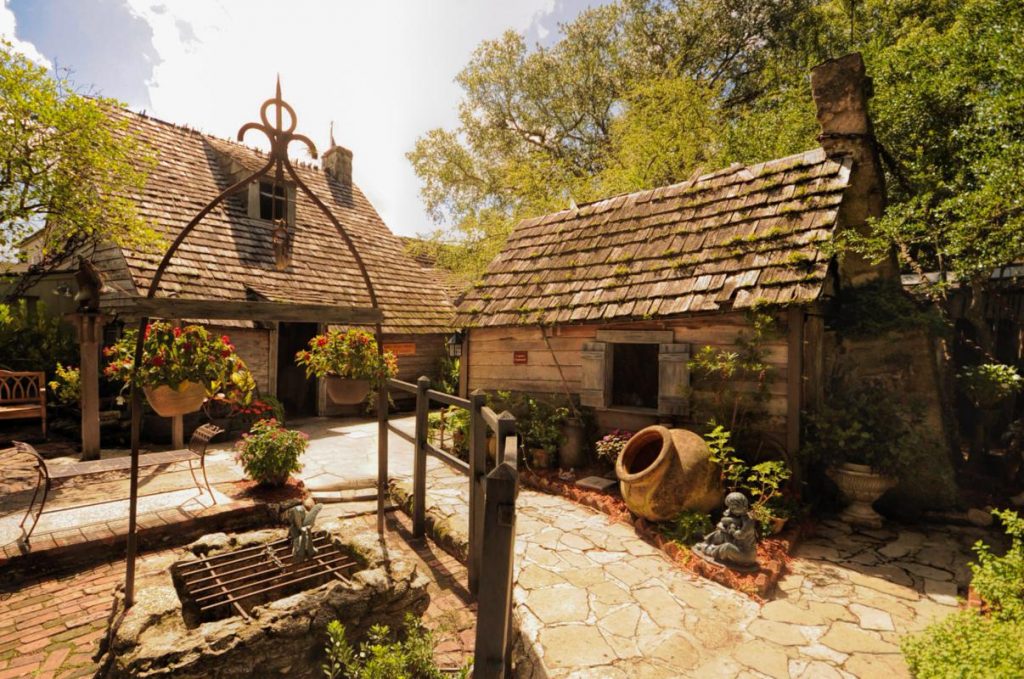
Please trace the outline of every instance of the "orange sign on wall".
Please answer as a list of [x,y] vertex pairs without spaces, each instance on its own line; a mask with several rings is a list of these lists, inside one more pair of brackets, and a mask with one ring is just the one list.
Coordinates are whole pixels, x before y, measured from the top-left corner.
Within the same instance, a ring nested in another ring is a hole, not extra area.
[[416,344],[413,342],[404,342],[402,343],[385,343],[383,349],[392,353],[397,357],[408,356],[416,356]]
[[524,365],[528,364],[528,351],[515,351],[513,357],[513,361],[514,365]]

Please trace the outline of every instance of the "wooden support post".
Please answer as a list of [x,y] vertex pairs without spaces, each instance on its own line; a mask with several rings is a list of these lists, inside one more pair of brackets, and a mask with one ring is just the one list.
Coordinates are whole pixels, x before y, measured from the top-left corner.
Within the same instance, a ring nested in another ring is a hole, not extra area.
[[[381,380],[377,395],[378,441],[378,483],[377,524],[378,533],[382,538],[384,534],[384,518],[386,501],[388,490],[388,439],[389,435],[388,422],[388,388],[385,380]],[[378,342],[382,341],[378,332]]]
[[511,463],[501,463],[486,478],[486,502],[484,522],[483,560],[489,566],[482,576],[479,592],[473,679],[503,679],[507,674],[511,636],[511,616],[516,514],[515,505],[517,493],[517,471]]
[[100,345],[102,341],[102,330],[105,317],[98,312],[81,311],[67,315],[74,325],[80,346],[81,426],[82,460],[97,460],[100,455],[99,390],[99,379]]
[[481,412],[486,400],[486,394],[480,390],[475,390],[470,396],[469,499],[469,560],[467,564],[469,591],[475,597],[479,590],[479,580],[482,563],[482,544],[484,525],[484,486],[486,470],[486,435],[487,427]]
[[177,415],[172,417],[171,427],[172,441],[172,448],[177,450],[185,448],[184,437],[184,424],[182,415]]
[[800,444],[801,418],[804,374],[803,366],[804,318],[804,311],[801,307],[794,305],[788,309],[787,317],[788,335],[787,358],[787,426],[786,449],[791,456],[797,454]]
[[427,454],[426,450],[428,423],[429,399],[426,393],[430,386],[430,379],[422,375],[416,382],[415,440],[413,478],[413,535],[418,538],[423,537],[425,532],[426,480],[426,462]]

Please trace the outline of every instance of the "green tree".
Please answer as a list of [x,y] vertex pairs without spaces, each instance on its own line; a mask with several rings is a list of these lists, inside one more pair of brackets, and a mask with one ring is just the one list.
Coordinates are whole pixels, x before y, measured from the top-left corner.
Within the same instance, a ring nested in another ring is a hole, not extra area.
[[31,232],[43,227],[43,261],[34,268],[38,273],[62,263],[73,254],[104,240],[142,248],[155,242],[157,236],[138,217],[131,195],[144,186],[151,154],[129,132],[126,121],[111,114],[111,109],[121,105],[110,99],[87,96],[74,90],[66,75],[53,75],[15,51],[9,43],[0,42],[0,252],[10,254],[13,247]]

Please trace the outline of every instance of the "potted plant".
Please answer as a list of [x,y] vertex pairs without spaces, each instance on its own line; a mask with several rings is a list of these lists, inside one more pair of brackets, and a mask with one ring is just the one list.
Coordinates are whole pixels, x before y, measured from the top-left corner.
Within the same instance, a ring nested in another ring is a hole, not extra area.
[[394,376],[397,372],[397,360],[391,352],[379,353],[377,343],[372,334],[362,330],[351,329],[346,331],[332,330],[312,338],[309,343],[309,349],[296,353],[296,362],[306,368],[307,377],[316,377],[325,379],[328,396],[335,404],[348,405],[357,404],[365,400],[371,389],[377,389],[383,380]]
[[126,389],[134,378],[137,386],[142,387],[153,410],[163,417],[182,415],[199,410],[208,394],[214,394],[224,385],[240,379],[239,375],[248,375],[248,370],[227,336],[216,337],[203,327],[194,325],[180,327],[168,322],[156,322],[146,325],[143,342],[142,365],[133,371],[137,331],[126,331],[118,342],[103,351],[109,362],[105,370],[106,377],[124,382]]
[[526,415],[520,419],[520,431],[526,448],[531,458],[532,467],[547,468],[553,466],[564,437],[563,426],[568,414],[568,408],[554,406],[544,401],[527,396],[525,402]]
[[630,431],[615,429],[603,437],[595,444],[595,448],[598,458],[607,462],[614,467],[614,466],[626,444],[634,433]]
[[899,477],[910,470],[918,458],[922,445],[919,429],[922,414],[913,404],[900,399],[889,389],[879,384],[864,382],[858,384],[840,383],[832,391],[826,403],[807,417],[806,443],[803,452],[810,460],[819,462],[826,467],[826,474],[834,481],[850,504],[840,515],[843,520],[854,525],[881,527],[882,517],[871,507],[884,493],[897,485]]
[[308,446],[308,436],[302,432],[283,428],[275,418],[264,420],[257,420],[236,445],[237,453],[236,459],[243,467],[248,477],[264,486],[280,486],[286,483],[290,474],[301,470],[299,459]]

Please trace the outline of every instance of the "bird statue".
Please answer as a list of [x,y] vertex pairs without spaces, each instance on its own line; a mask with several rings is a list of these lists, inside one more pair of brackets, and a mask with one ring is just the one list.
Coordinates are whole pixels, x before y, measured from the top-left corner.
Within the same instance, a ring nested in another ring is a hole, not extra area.
[[102,276],[89,260],[79,256],[79,267],[75,275],[78,291],[74,297],[74,301],[78,303],[78,312],[98,312],[100,305],[100,293],[103,286]]
[[292,546],[293,563],[302,563],[316,555],[317,551],[313,543],[312,526],[318,514],[322,508],[322,504],[316,503],[308,511],[304,505],[300,504],[290,509],[287,514],[289,522],[289,536]]

